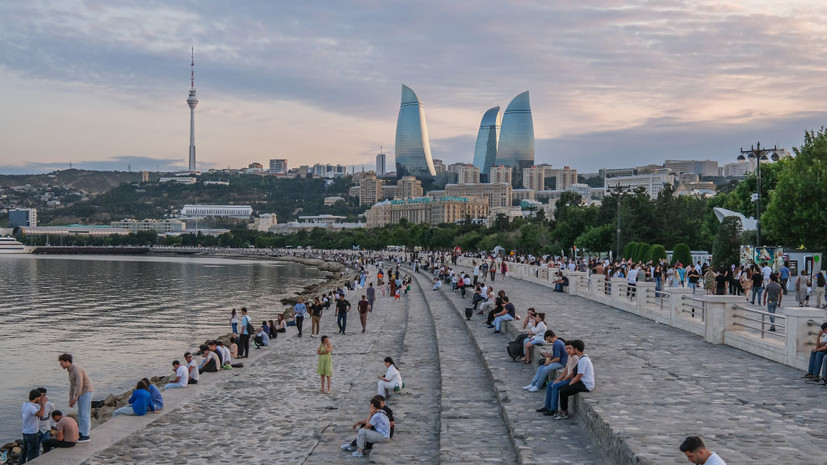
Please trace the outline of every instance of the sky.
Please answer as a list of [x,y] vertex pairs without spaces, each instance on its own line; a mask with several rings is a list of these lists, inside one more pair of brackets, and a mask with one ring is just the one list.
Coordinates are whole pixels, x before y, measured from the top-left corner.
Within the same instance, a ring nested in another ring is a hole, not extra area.
[[380,147],[392,160],[402,83],[411,87],[424,105],[433,156],[447,163],[472,162],[475,139],[483,112],[497,104],[504,109],[516,94],[529,90],[536,138],[535,162],[575,168],[583,172],[660,163],[667,159],[712,159],[722,164],[733,162],[741,150],[757,142],[787,148],[801,145],[805,131],[819,129],[827,120],[826,4],[820,1],[592,0],[432,1],[352,0],[284,1],[178,1],[31,0],[0,2],[0,173],[35,173],[68,168],[166,171],[186,168],[189,138],[190,49],[195,48],[196,140],[199,169],[240,167],[286,157],[290,167],[316,163],[362,165],[371,170]]

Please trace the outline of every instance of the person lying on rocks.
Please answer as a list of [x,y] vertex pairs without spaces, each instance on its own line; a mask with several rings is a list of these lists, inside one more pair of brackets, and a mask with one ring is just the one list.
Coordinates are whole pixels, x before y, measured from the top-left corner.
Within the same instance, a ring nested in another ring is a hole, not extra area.
[[372,398],[370,402],[370,413],[367,419],[362,421],[358,421],[353,425],[353,429],[360,428],[354,441],[344,443],[340,448],[344,451],[352,451],[352,456],[357,457],[363,457],[369,443],[371,444],[388,442],[391,438],[393,426],[392,421],[393,421],[392,412],[388,413],[389,409],[386,408],[384,399],[380,394]]

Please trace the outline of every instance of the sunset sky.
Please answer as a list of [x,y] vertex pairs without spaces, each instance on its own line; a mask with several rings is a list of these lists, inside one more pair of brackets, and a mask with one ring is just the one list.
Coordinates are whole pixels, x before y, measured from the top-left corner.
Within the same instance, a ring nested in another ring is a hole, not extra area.
[[491,106],[505,107],[519,92],[530,91],[536,138],[536,162],[593,172],[602,167],[628,167],[674,159],[714,159],[722,164],[734,161],[740,148],[757,142],[791,149],[802,143],[804,130],[816,129],[827,123],[827,48],[827,5],[817,1],[583,1],[286,1],[200,2],[33,0],[0,2],[0,98],[0,173],[40,172],[68,168],[172,170],[186,167],[189,130],[188,105],[190,46],[195,48],[196,86],[200,102],[196,110],[196,143],[200,169],[235,167],[287,157],[291,166],[318,163],[363,164],[371,170],[381,145],[391,160],[402,83],[412,87],[424,104],[434,157],[448,162],[471,162],[481,116]]

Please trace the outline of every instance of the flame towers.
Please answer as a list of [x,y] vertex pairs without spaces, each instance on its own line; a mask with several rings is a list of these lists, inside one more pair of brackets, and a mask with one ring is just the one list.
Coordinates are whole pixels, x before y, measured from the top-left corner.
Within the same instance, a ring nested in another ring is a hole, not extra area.
[[481,174],[487,177],[496,160],[498,146],[501,126],[501,121],[500,106],[495,106],[485,112],[482,118],[476,142],[473,161],[473,165],[479,169]]
[[535,150],[534,130],[528,90],[516,96],[509,104],[503,116],[495,164],[512,167],[512,185],[520,185],[523,168],[529,168],[534,164]]
[[414,176],[420,179],[430,179],[436,174],[431,154],[424,109],[416,95],[409,87],[402,85],[401,103],[397,122],[395,152],[397,177]]

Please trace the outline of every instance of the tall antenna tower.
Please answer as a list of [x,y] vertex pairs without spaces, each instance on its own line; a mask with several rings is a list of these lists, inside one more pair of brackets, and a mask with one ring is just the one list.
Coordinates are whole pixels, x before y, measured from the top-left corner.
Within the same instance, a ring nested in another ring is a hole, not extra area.
[[191,50],[191,86],[187,103],[190,109],[190,137],[188,167],[191,172],[197,171],[196,158],[195,138],[194,133],[195,124],[194,121],[194,110],[198,103],[199,102],[196,96],[196,90],[194,86],[194,46]]

